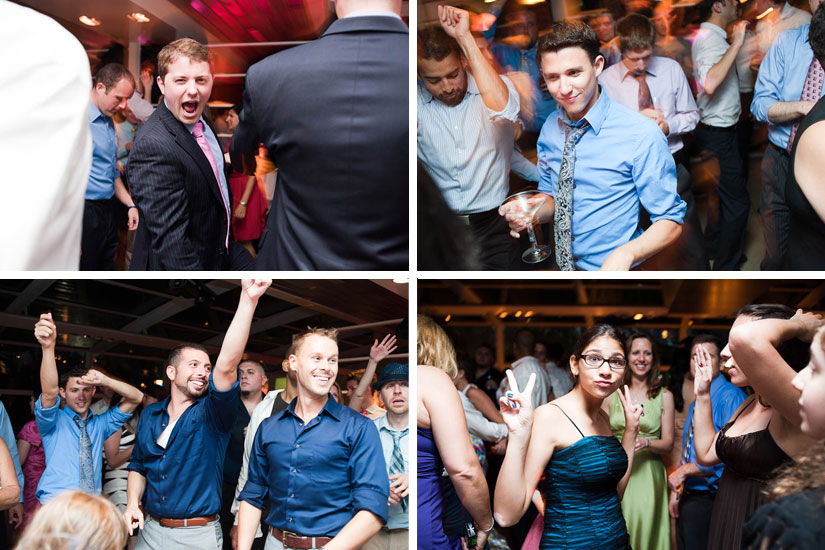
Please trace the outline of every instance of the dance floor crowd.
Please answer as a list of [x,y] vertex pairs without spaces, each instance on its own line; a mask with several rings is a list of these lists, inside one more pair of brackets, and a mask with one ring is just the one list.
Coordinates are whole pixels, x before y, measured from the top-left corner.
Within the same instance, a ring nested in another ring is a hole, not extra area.
[[428,317],[418,316],[418,544],[421,549],[491,548],[520,550],[579,549],[820,549],[825,526],[825,325],[822,316],[776,304],[745,305],[737,312],[726,343],[711,334],[696,333],[684,344],[690,366],[683,372],[672,365],[663,378],[656,341],[649,332],[625,331],[606,323],[583,328],[572,350],[536,341],[532,330],[518,330],[512,343],[513,361],[504,374],[495,368],[490,346],[478,347],[474,357],[455,347],[444,329]]

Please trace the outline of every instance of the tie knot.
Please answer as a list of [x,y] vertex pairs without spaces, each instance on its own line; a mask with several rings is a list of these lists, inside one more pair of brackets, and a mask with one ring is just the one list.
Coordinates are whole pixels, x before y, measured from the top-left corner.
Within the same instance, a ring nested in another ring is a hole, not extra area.
[[198,121],[194,126],[193,130],[193,134],[196,138],[200,138],[204,135],[203,128],[203,123],[202,121]]

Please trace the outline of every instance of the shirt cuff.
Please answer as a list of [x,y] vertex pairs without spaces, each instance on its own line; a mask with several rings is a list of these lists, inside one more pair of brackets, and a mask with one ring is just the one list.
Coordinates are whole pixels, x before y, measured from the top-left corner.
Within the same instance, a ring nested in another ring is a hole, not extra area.
[[146,470],[143,464],[132,459],[127,465],[127,471],[133,471],[145,477],[146,477]]
[[369,488],[359,488],[354,490],[353,495],[353,507],[354,511],[365,510],[372,513],[382,520],[382,524],[386,524],[388,517],[388,507],[387,503],[388,497],[388,493],[384,494]]
[[247,481],[245,487],[238,497],[237,501],[246,501],[250,504],[261,510],[266,509],[266,497],[268,492],[268,488],[263,486],[258,485],[248,480]]

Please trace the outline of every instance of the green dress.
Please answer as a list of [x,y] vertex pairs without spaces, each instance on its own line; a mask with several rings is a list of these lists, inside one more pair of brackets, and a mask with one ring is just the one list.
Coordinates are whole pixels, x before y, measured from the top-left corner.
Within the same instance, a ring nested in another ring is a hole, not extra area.
[[[647,449],[641,449],[635,453],[632,469],[621,504],[622,510],[626,523],[631,545],[634,550],[670,550],[670,520],[668,508],[668,494],[666,469],[660,456]],[[661,438],[662,418],[664,389],[655,397],[644,402],[644,414],[641,418],[639,437],[647,437],[654,440]],[[624,408],[615,392],[610,398],[609,416],[612,432],[620,441],[623,435],[625,426]]]

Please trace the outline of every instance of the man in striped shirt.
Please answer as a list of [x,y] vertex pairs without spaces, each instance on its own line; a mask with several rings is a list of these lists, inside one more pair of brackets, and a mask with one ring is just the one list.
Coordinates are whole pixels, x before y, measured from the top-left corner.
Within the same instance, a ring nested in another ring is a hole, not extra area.
[[518,93],[510,80],[498,74],[482,53],[470,31],[468,12],[448,6],[439,6],[440,28],[436,26],[419,31],[418,58],[418,156],[441,191],[447,203],[471,228],[481,250],[483,269],[518,269],[518,242],[508,237],[509,230],[506,221],[498,215],[498,207],[508,195],[510,163],[514,142],[514,125],[519,113]]

